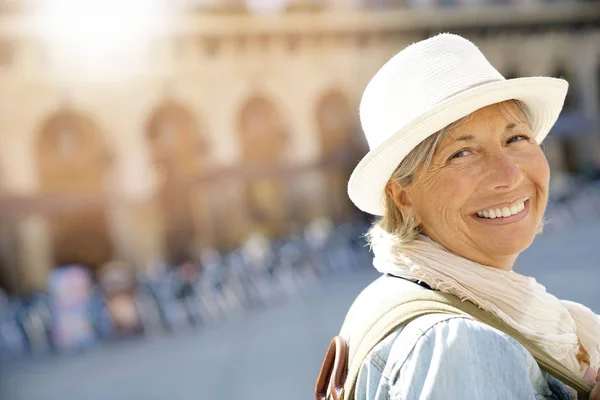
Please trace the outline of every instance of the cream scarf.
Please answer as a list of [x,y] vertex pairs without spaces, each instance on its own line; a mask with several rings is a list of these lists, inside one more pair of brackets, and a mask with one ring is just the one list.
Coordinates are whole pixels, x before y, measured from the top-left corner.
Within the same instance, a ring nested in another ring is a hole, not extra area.
[[475,263],[450,252],[424,235],[407,244],[400,243],[396,238],[378,226],[371,229],[373,251],[375,255],[374,266],[380,273],[387,273],[415,281],[424,282],[434,289],[455,295],[462,300],[467,300],[494,314],[519,331],[564,365],[581,376],[589,366],[598,369],[600,365],[600,317],[581,304],[560,300],[547,292],[544,286],[536,282],[534,278],[524,276],[512,271],[505,271]]

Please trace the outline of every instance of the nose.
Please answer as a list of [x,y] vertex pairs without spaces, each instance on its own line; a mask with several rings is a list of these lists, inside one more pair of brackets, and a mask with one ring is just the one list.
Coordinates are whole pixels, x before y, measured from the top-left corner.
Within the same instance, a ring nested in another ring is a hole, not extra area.
[[496,154],[491,157],[491,161],[488,165],[489,170],[488,179],[492,189],[499,191],[509,191],[519,186],[519,184],[523,181],[524,177],[522,170],[516,161],[509,155],[503,152]]

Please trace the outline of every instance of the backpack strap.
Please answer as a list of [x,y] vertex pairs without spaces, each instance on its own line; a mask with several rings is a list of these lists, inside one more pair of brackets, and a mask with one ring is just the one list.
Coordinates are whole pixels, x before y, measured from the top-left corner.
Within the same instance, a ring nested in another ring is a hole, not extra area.
[[467,318],[464,316],[453,314],[449,314],[431,313],[414,319],[406,324],[401,330],[395,340],[397,342],[402,343],[401,348],[394,348],[394,360],[402,364],[407,360],[413,351],[418,341],[423,335],[426,332],[433,328],[436,324],[453,319],[462,318]]
[[434,291],[417,290],[419,291],[398,292],[392,295],[380,296],[375,302],[365,301],[365,292],[359,296],[349,311],[341,331],[340,336],[346,341],[348,357],[347,363],[348,367],[346,378],[341,392],[337,387],[336,394],[345,400],[354,399],[354,391],[360,368],[370,351],[382,340],[401,326],[405,325],[419,317],[430,314],[447,314],[469,318],[486,324],[507,334],[516,340],[529,351],[543,370],[579,392],[586,393],[591,391],[591,385],[565,367],[524,336],[518,331],[490,313],[481,309],[469,302],[464,302],[452,295]]

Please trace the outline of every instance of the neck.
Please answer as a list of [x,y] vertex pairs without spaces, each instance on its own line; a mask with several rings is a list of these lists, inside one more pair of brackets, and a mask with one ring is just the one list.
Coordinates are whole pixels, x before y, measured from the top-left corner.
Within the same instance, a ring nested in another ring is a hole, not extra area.
[[512,271],[518,255],[502,256],[490,256],[482,254],[476,252],[473,254],[458,254],[461,256],[474,262],[494,268],[501,270],[508,271]]
[[425,234],[423,235],[438,243],[447,250],[463,258],[482,265],[505,271],[512,271],[517,258],[518,258],[518,254],[508,255],[509,256],[499,255],[492,255],[486,254],[478,249],[477,248],[469,247],[465,251],[457,252],[451,250],[451,246],[447,246],[443,241],[437,240],[429,235]]

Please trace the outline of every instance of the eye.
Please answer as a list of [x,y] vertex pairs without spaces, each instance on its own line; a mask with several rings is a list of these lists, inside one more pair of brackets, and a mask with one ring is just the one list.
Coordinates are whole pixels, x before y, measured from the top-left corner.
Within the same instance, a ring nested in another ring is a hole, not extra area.
[[523,134],[519,134],[521,135],[516,135],[512,137],[507,140],[507,144],[515,143],[516,142],[525,140],[526,141],[530,141],[530,136]]
[[448,161],[450,161],[457,158],[461,158],[465,157],[470,154],[470,151],[466,149],[461,149],[463,150],[458,151],[448,158]]

